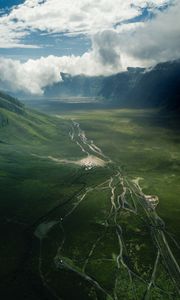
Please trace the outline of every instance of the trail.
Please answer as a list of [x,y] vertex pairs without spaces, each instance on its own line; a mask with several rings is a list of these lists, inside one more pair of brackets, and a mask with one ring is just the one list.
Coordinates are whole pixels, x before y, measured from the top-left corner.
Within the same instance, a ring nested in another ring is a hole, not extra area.
[[[120,170],[120,168],[110,157],[106,156],[103,152],[92,140],[88,140],[85,133],[81,128],[78,122],[73,121],[69,133],[70,139],[80,148],[82,155],[88,158],[93,156],[107,163],[107,168],[111,171],[112,175],[96,186],[91,186],[87,187],[79,194],[74,199],[74,203],[67,213],[60,219],[60,224],[62,236],[62,240],[57,250],[54,260],[57,268],[62,268],[74,273],[90,283],[96,289],[100,291],[109,299],[119,300],[117,288],[120,272],[122,268],[129,278],[129,282],[136,300],[137,298],[134,280],[135,279],[143,283],[146,287],[145,300],[150,299],[151,289],[156,288],[167,294],[169,292],[156,286],[156,278],[157,270],[161,259],[174,285],[180,294],[180,268],[171,250],[166,237],[167,234],[163,220],[157,215],[156,208],[159,202],[157,195],[148,195],[144,194],[139,182],[142,178],[137,178],[133,180],[128,179]],[[102,191],[104,190],[109,191],[109,197],[110,209],[104,221],[104,232],[94,241],[92,241],[92,245],[82,267],[81,271],[71,265],[62,257],[62,252],[66,239],[66,231],[64,225],[64,221],[68,219],[79,207],[86,200],[88,195],[95,191]],[[129,265],[125,259],[125,253],[127,256],[127,250],[125,244],[124,232],[120,223],[120,215],[125,212],[141,217],[147,225],[151,234],[153,242],[157,250],[157,254],[154,262],[150,281],[146,280],[140,275]],[[96,279],[87,274],[87,267],[90,262],[97,247],[101,241],[105,238],[107,230],[109,226],[114,229],[119,249],[116,258],[117,275],[114,284],[114,292],[110,295],[107,291]],[[42,259],[41,255],[42,249],[42,240],[40,240],[39,273],[45,285],[46,282],[42,272]],[[177,244],[175,238],[169,234],[175,245]],[[85,167],[88,169],[94,168],[93,164]]]

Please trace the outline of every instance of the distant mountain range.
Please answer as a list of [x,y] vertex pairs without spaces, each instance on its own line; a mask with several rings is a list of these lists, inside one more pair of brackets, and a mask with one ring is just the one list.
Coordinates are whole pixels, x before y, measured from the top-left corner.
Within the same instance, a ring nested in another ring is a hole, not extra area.
[[165,107],[172,110],[180,110],[180,60],[169,62],[161,63],[152,68],[147,69],[141,68],[128,68],[127,71],[116,74],[108,77],[100,76],[89,77],[84,75],[71,76],[70,74],[60,73],[63,81],[50,86],[46,87],[44,96],[47,98],[80,97],[96,97],[103,102],[122,107],[139,107],[143,108],[150,107]]
[[92,101],[92,106],[114,107],[135,108],[164,108],[170,110],[180,111],[180,60],[170,62],[160,63],[155,66],[155,67],[147,69],[143,68],[133,68],[129,67],[126,71],[109,76],[91,76],[79,75],[73,76],[66,73],[60,73],[62,80],[61,82],[46,87],[44,91],[44,95],[39,97],[26,95],[23,92],[11,94],[16,97],[14,98],[6,95],[2,92],[0,92],[0,107],[8,107],[20,113],[23,107],[16,98],[17,97],[24,100],[24,104],[28,100],[40,99],[45,101],[53,100],[65,102],[64,104],[72,102],[74,106],[81,106],[86,105],[90,106]]

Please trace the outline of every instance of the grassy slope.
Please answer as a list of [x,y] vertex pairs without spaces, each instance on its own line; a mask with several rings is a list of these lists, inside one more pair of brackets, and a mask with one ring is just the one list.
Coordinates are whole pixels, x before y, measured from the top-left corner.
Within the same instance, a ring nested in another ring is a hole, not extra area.
[[[2,122],[0,128],[0,189],[1,199],[0,222],[1,223],[0,230],[1,238],[3,242],[0,247],[1,281],[1,289],[13,294],[5,297],[10,300],[12,295],[16,293],[16,288],[21,284],[17,282],[10,292],[7,288],[7,286],[16,272],[20,275],[19,267],[23,262],[24,258],[31,249],[31,242],[27,238],[25,232],[30,231],[32,237],[35,223],[55,207],[58,206],[82,188],[83,184],[77,181],[73,183],[78,175],[78,169],[71,166],[67,168],[50,161],[47,159],[44,160],[31,154],[43,156],[51,155],[57,157],[68,158],[66,157],[80,156],[79,148],[69,143],[68,131],[69,127],[66,121],[61,120],[28,110],[24,108],[22,114],[15,112],[11,109],[0,108],[0,114]],[[31,294],[34,287],[25,286],[21,291],[17,290],[17,295],[18,299],[24,299],[24,293]],[[29,299],[36,299],[36,294],[29,296]],[[26,278],[23,285],[28,285],[27,280]]]
[[[59,199],[59,191],[56,185],[61,182],[66,182],[66,176],[74,172],[73,168],[68,168],[57,165],[47,159],[38,158],[38,156],[46,156],[50,155],[63,158],[80,157],[80,152],[78,148],[69,142],[68,131],[69,133],[69,123],[63,120],[61,120],[25,109],[23,114],[15,113],[6,109],[0,108],[0,113],[4,119],[9,121],[0,127],[0,138],[1,142],[0,153],[0,185],[2,194],[4,199],[4,206],[9,213],[17,216],[17,212],[21,209],[23,218],[27,218],[32,208],[33,217],[40,213],[41,207],[43,212],[43,201],[48,203],[50,197],[52,202],[50,206]],[[12,198],[16,197],[16,201],[13,200],[14,210],[9,210],[9,205],[12,205]],[[23,206],[27,207],[27,216],[23,210]],[[31,209],[25,199],[31,201]],[[36,205],[36,209],[32,206],[32,202]],[[2,215],[5,213],[2,210]]]

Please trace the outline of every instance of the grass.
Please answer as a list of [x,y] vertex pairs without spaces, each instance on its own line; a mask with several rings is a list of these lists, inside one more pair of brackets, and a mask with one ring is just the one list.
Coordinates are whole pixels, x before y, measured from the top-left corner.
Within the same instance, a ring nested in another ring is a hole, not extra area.
[[[169,228],[173,233],[180,237],[180,227],[177,227],[180,208],[180,203],[179,199],[180,191],[179,179],[180,161],[180,149],[178,123],[175,131],[171,126],[167,127],[169,120],[166,115],[164,117],[153,111],[135,110],[116,110],[109,111],[76,112],[71,115],[67,114],[66,118],[74,117],[79,122],[89,138],[94,140],[95,144],[100,146],[104,153],[113,159],[116,163],[121,165],[124,173],[131,177],[143,177],[141,184],[145,193],[158,195],[160,199],[158,208],[158,212],[167,222]],[[179,121],[175,119],[174,126]]]
[[[123,269],[118,270],[116,266],[116,258],[120,250],[112,221],[108,229],[105,225],[106,219],[110,209],[110,194],[108,190],[90,192],[82,203],[77,208],[71,216],[64,220],[62,229],[61,223],[57,223],[42,241],[41,246],[33,232],[40,223],[55,220],[60,221],[76,204],[80,192],[84,192],[88,186],[94,187],[104,181],[112,175],[113,169],[107,168],[97,168],[87,171],[83,168],[71,164],[65,165],[56,163],[48,159],[48,155],[61,159],[77,160],[82,158],[81,149],[69,139],[70,119],[78,121],[89,139],[93,140],[121,169],[125,177],[131,178],[142,177],[140,183],[145,193],[158,195],[160,202],[157,208],[158,215],[165,221],[167,230],[173,234],[177,241],[180,235],[179,220],[180,201],[179,203],[180,156],[179,129],[176,119],[172,120],[170,116],[163,116],[154,111],[134,110],[106,110],[76,111],[59,113],[59,117],[48,116],[29,110],[24,114],[20,115],[4,109],[0,109],[1,116],[9,122],[0,128],[0,176],[1,208],[0,217],[1,227],[0,231],[3,242],[0,247],[1,273],[1,290],[5,292],[5,300],[13,297],[20,299],[55,299],[54,293],[67,300],[75,299],[108,300],[106,296],[94,286],[74,271],[83,272],[83,267],[93,243],[102,236],[94,250],[86,268],[87,274],[98,281],[107,292],[112,295],[116,292],[120,299],[136,299],[129,282],[129,276],[127,271]],[[118,220],[123,230],[125,245],[124,259],[133,269],[136,273],[142,275],[145,281],[150,281],[154,260],[156,256],[156,249],[152,242],[151,235],[144,221],[136,216],[126,212],[119,215]],[[156,288],[152,290],[151,299],[179,299],[164,267],[162,262],[157,269],[157,286],[166,287],[173,294],[168,296]],[[76,270],[71,272],[64,267],[57,269],[54,260],[63,241],[61,254],[62,260]],[[146,290],[146,285],[134,278],[137,299],[142,299]],[[169,242],[178,261],[179,257],[178,250],[169,237]],[[117,278],[117,285],[115,288],[115,278]],[[64,242],[64,234],[64,230],[66,238]],[[40,268],[43,275],[40,276]],[[8,290],[10,283],[12,288]]]

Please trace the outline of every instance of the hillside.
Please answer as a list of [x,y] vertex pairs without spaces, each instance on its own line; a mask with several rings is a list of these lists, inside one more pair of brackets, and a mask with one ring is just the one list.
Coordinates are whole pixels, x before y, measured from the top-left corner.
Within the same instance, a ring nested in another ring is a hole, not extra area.
[[0,92],[0,127],[5,126],[9,123],[8,122],[7,112],[13,112],[19,114],[24,114],[24,105],[16,99],[2,92]]
[[28,156],[36,150],[36,153],[45,154],[50,152],[55,153],[60,153],[63,155],[68,155],[68,151],[65,150],[68,146],[71,152],[71,146],[69,146],[69,141],[68,134],[69,126],[66,121],[49,116],[36,111],[28,109],[27,107],[18,100],[4,93],[0,92],[0,139],[1,145],[3,142],[5,148],[2,148],[2,144],[0,151],[0,155],[5,155],[8,151],[13,152],[12,146],[20,150]]
[[[0,276],[1,280],[0,285],[0,294],[7,299],[14,297],[17,299],[27,299],[32,300],[43,299],[46,293],[46,299],[54,299],[44,288],[39,277],[35,261],[36,255],[32,254],[32,247],[36,248],[36,238],[34,237],[35,223],[39,221],[45,216],[52,212],[74,193],[79,189],[79,185],[71,188],[71,182],[76,174],[76,170],[71,166],[67,167],[56,163],[49,158],[49,156],[64,158],[73,158],[74,155],[80,156],[80,150],[70,142],[69,133],[69,123],[61,118],[54,118],[29,109],[25,107],[17,100],[7,95],[1,93],[0,104],[0,188],[1,198],[0,221],[0,231],[2,242],[0,249],[1,265]],[[35,290],[38,285],[38,292]],[[28,269],[32,263],[31,269]],[[11,285],[11,289],[7,288]]]
[[15,98],[10,96],[5,93],[0,91],[0,108],[3,108],[9,111],[18,113],[19,114],[23,114],[24,112],[24,105],[19,101]]

